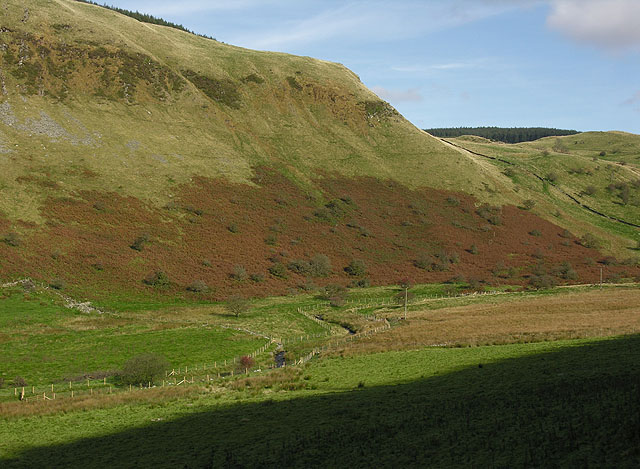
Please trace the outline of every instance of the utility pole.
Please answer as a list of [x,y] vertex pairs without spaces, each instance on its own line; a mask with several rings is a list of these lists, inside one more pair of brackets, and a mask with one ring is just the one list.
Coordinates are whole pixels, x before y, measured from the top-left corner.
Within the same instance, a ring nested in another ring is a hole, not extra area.
[[404,320],[407,320],[407,311],[408,293],[408,287],[409,286],[405,285],[405,291],[404,310]]
[[600,286],[602,289],[603,281],[603,268],[604,267],[600,266]]

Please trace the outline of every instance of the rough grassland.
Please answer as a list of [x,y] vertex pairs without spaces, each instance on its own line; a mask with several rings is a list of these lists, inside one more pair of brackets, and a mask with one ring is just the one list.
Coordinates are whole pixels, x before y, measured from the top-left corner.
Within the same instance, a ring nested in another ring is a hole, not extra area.
[[[255,397],[234,405],[218,393],[188,400],[169,401],[162,405],[147,404],[6,421],[2,427],[2,452],[5,467],[25,467],[46,463],[50,467],[79,467],[91,464],[205,467],[260,465],[264,467],[391,466],[431,465],[444,466],[478,465],[504,467],[553,465],[570,466],[583,465],[629,467],[639,464],[638,391],[638,336],[593,342],[583,341],[386,353],[322,361],[305,368],[306,390]],[[85,438],[76,440],[79,431]]]

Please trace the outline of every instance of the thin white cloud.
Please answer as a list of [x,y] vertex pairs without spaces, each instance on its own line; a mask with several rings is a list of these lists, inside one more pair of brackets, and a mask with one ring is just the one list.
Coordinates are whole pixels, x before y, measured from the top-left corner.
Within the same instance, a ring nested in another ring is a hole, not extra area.
[[615,50],[634,49],[640,50],[640,1],[636,0],[553,0],[551,12],[547,19],[547,25],[551,28],[559,31],[577,41]]
[[412,88],[404,90],[390,89],[385,88],[381,86],[373,86],[371,88],[373,92],[383,99],[392,103],[403,102],[419,102],[423,100],[423,96],[422,96],[417,88]]
[[[428,2],[416,0],[393,3],[379,0],[371,1],[356,0],[347,2],[327,1],[323,9],[312,16],[289,21],[274,28],[250,32],[244,31],[237,37],[228,38],[231,43],[259,49],[285,49],[315,42],[330,40],[381,42],[396,41],[450,28],[477,21],[523,6],[521,2],[502,0],[435,0]],[[528,6],[532,1],[524,1]]]
[[476,59],[470,60],[455,61],[431,64],[420,64],[404,66],[395,66],[391,67],[391,70],[403,73],[427,73],[437,71],[443,71],[467,69],[474,69],[486,67],[495,68],[499,66],[494,58],[477,58]]
[[620,103],[624,106],[632,106],[636,111],[640,112],[640,90],[639,90],[632,96]]

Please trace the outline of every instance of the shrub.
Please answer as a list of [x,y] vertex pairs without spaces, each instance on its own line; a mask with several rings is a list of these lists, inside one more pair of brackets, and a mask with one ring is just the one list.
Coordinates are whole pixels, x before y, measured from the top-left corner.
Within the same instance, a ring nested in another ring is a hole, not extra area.
[[597,192],[597,188],[591,184],[584,189],[583,194],[591,196],[595,195]]
[[316,254],[310,262],[310,275],[314,277],[324,277],[328,276],[331,272],[332,267],[330,260],[327,255],[321,254]]
[[453,206],[459,206],[460,204],[460,200],[456,197],[452,196],[448,196],[446,200],[448,205]]
[[562,278],[566,280],[574,280],[578,278],[577,272],[574,270],[569,262],[565,261],[558,267],[557,271],[557,275]]
[[197,293],[204,293],[209,291],[209,287],[208,286],[205,282],[201,280],[197,280],[188,286],[186,290]]
[[557,285],[557,283],[553,277],[545,274],[541,275],[532,275],[529,281],[530,285],[536,288],[549,288]]
[[227,229],[232,233],[238,233],[239,231],[239,230],[238,226],[234,223],[233,223],[229,225],[228,224]]
[[344,286],[336,284],[329,284],[323,288],[319,296],[320,299],[328,300],[330,303],[330,305],[336,307],[344,305],[347,290]]
[[225,308],[232,314],[236,317],[240,317],[240,314],[246,313],[250,308],[250,304],[249,300],[244,297],[240,296],[234,296],[229,299],[225,305]]
[[283,279],[287,279],[288,277],[287,270],[285,266],[281,263],[277,262],[268,268],[269,272],[275,277]]
[[532,253],[532,257],[536,258],[537,259],[542,259],[544,258],[544,254],[542,250],[539,248],[538,248]]
[[3,242],[9,246],[13,247],[17,247],[21,245],[22,241],[20,237],[17,233],[13,232],[9,232],[3,236],[2,241]]
[[170,285],[170,281],[166,273],[162,271],[157,271],[150,274],[142,281],[147,285],[158,288],[168,287]]
[[264,281],[265,277],[263,274],[258,273],[254,273],[249,276],[250,280],[256,283],[260,283],[260,282]]
[[604,265],[617,265],[618,263],[617,259],[615,257],[611,256],[606,256],[598,262]]
[[474,244],[472,244],[468,251],[470,253],[474,255],[478,254],[479,251],[478,250],[477,246]]
[[530,210],[534,208],[536,204],[536,202],[535,201],[531,199],[528,199],[523,202],[523,208],[526,210]]
[[311,267],[309,262],[305,260],[301,259],[295,259],[288,264],[287,267],[290,271],[303,275],[310,275]]
[[510,168],[506,168],[503,172],[504,175],[511,178],[517,175],[517,173],[514,168],[508,167]]
[[569,231],[566,229],[565,229],[558,235],[561,237],[566,239],[573,238],[573,234]]
[[154,384],[155,380],[162,376],[167,368],[169,368],[169,364],[165,358],[159,355],[152,353],[148,353],[135,356],[126,362],[119,374],[120,379],[123,384],[129,384],[134,385],[151,383]]
[[357,288],[366,288],[370,286],[371,284],[369,279],[367,278],[359,278],[361,279],[354,280],[351,284],[352,287]]
[[545,179],[550,182],[553,183],[557,182],[558,180],[558,176],[556,172],[550,172],[546,174]]
[[54,278],[49,282],[49,286],[54,289],[59,290],[65,289],[66,283],[63,279],[59,278]]
[[538,237],[542,235],[541,231],[537,229],[535,229],[531,231],[528,233],[532,236]]
[[250,369],[255,365],[255,361],[252,357],[248,356],[245,355],[240,358],[239,362],[239,366],[240,370]]
[[241,282],[245,281],[248,277],[247,273],[245,269],[242,265],[235,265],[231,274],[230,273],[230,277],[237,281]]
[[606,151],[601,151],[599,154],[599,156],[603,157],[606,156]]
[[130,246],[130,248],[137,251],[141,251],[143,250],[145,245],[149,242],[149,236],[148,234],[144,234],[136,238]]
[[277,244],[277,236],[273,234],[269,234],[264,240],[265,244],[273,246],[273,245]]
[[16,387],[22,387],[27,386],[27,382],[26,381],[23,377],[19,376],[16,376],[13,381],[13,385]]
[[212,267],[212,264],[210,260],[208,259],[203,259],[201,262],[203,266],[208,267]]
[[595,249],[599,247],[600,246],[600,242],[595,236],[590,233],[585,233],[580,239],[580,244],[585,247]]
[[344,271],[348,274],[352,276],[363,276],[367,274],[366,264],[361,260],[352,260],[349,265],[344,268]]

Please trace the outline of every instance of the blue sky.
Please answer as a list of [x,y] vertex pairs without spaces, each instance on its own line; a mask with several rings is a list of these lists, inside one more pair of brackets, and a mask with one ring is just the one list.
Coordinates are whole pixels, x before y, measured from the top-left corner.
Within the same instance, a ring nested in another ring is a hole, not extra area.
[[318,0],[314,1],[268,0],[107,0],[109,4],[162,17],[227,43],[254,49],[279,51],[315,57],[342,63],[357,73],[366,85],[390,103],[418,127],[481,126],[544,126],[582,130],[623,130],[640,134],[640,0],[406,0],[386,1]]

